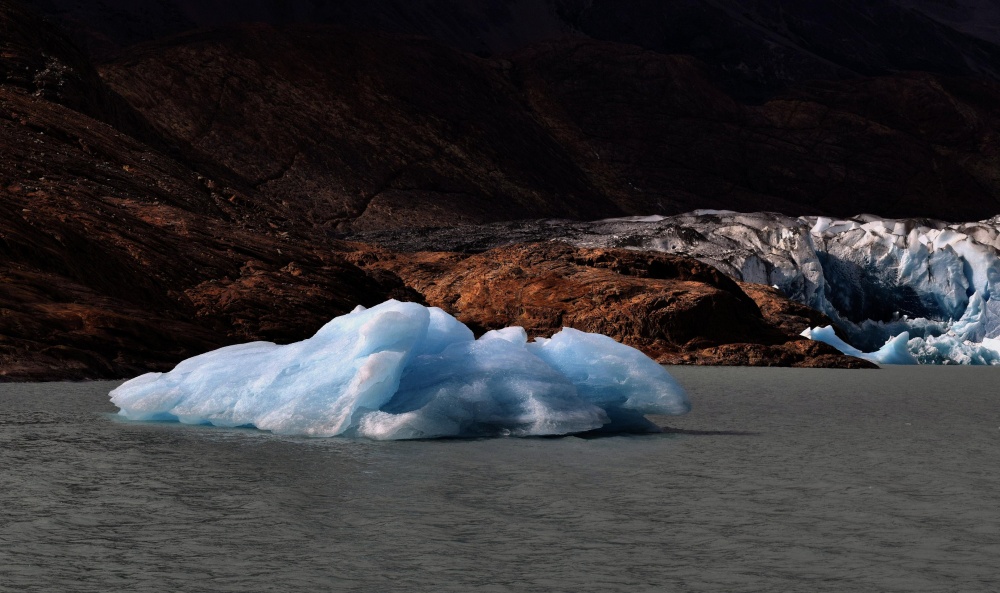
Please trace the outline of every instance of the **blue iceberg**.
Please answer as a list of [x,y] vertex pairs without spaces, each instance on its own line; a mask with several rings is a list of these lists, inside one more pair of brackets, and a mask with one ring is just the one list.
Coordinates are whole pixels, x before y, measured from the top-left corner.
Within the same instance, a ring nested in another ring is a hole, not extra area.
[[361,307],[324,325],[312,338],[286,345],[258,342],[225,347],[184,361],[168,373],[150,373],[126,382],[109,394],[122,415],[132,420],[165,421],[233,427],[250,426],[280,434],[322,437],[357,436],[381,440],[508,435],[515,436],[559,435],[591,431],[656,431],[643,414],[684,414],[691,408],[685,393],[664,368],[643,354],[608,337],[565,328],[548,339],[528,341],[526,332],[519,326],[488,332],[477,340],[469,328],[441,309],[391,300],[368,310]]
[[817,341],[823,342],[837,349],[844,354],[867,360],[880,365],[892,364],[903,365],[918,364],[918,360],[908,350],[909,334],[905,332],[891,338],[879,349],[873,352],[864,352],[850,345],[841,339],[835,332],[833,326],[808,328],[800,334],[805,337]]
[[985,338],[980,342],[973,342],[965,339],[953,332],[935,336],[915,337],[911,339],[908,332],[903,332],[888,339],[882,347],[873,352],[864,352],[848,344],[837,335],[832,326],[806,328],[801,335],[810,339],[823,342],[834,347],[845,354],[868,360],[880,365],[912,365],[916,364],[963,365],[1000,365],[1000,339]]

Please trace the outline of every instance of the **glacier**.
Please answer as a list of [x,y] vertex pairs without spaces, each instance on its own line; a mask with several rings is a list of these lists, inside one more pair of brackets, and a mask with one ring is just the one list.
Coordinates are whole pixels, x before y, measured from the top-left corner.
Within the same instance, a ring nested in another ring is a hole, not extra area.
[[499,223],[402,233],[374,233],[361,238],[407,250],[479,251],[510,243],[555,240],[581,247],[650,250],[692,257],[713,266],[735,279],[777,287],[788,297],[825,313],[831,319],[840,347],[845,345],[872,360],[888,361],[890,351],[895,364],[1000,364],[993,339],[1000,338],[1000,297],[996,294],[1000,269],[1000,216],[977,222],[949,222],[927,219],[886,219],[870,215],[841,218],[818,216],[790,216],[766,212],[747,213],[703,209],[684,214],[639,216],[591,221],[576,221],[553,219]]
[[844,352],[883,364],[1000,364],[996,339],[1000,334],[1000,217],[977,222],[954,223],[925,219],[883,219],[869,214],[843,219],[818,216],[792,217],[774,213],[743,213],[721,210],[699,210],[682,215],[619,218],[586,223],[550,223],[561,238],[579,246],[652,250],[694,257],[739,280],[775,286],[790,298],[826,313],[834,323],[832,328],[809,328],[803,335],[829,343]]
[[684,414],[691,408],[684,390],[662,366],[638,351],[606,336],[565,328],[551,337],[529,341],[525,329],[514,327],[487,332],[477,340],[469,328],[439,308],[391,300],[369,309],[360,307],[325,324],[313,337],[287,345],[259,342],[229,346],[185,360],[168,373],[148,373],[124,383],[109,394],[120,415],[136,421],[171,421],[229,427],[254,427],[280,434],[320,437],[350,436],[384,440],[449,437],[561,435],[591,431],[620,432],[650,432],[659,430],[644,414]]

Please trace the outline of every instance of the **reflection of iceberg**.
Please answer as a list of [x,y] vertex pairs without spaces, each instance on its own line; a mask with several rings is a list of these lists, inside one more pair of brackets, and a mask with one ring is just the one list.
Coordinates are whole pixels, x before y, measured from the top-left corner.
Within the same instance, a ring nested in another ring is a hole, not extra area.
[[110,393],[112,401],[121,409],[120,414],[135,420],[170,420],[226,426],[252,426],[278,433],[317,436],[355,435],[378,439],[396,439],[510,434],[519,436],[564,434],[592,430],[646,430],[654,428],[642,414],[683,414],[690,408],[684,392],[662,367],[636,350],[603,336],[565,329],[550,338],[528,342],[523,328],[511,328],[490,332],[476,340],[469,329],[444,311],[415,304],[390,301],[367,310],[361,308],[331,321],[309,339],[284,346],[260,342],[227,347],[186,360],[169,373],[150,373],[129,381]]

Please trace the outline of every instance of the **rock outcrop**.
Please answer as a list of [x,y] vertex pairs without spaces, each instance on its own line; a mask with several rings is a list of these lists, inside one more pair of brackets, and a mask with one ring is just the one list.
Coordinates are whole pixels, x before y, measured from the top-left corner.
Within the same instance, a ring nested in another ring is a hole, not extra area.
[[[688,258],[626,250],[580,249],[558,242],[506,246],[478,254],[427,252],[407,254],[362,248],[352,259],[364,268],[390,270],[421,295],[429,305],[439,306],[479,332],[514,325],[523,326],[531,336],[549,336],[564,326],[604,334],[637,348],[664,363],[842,367],[847,368],[871,368],[872,364],[845,356],[825,344],[811,342],[797,335],[810,322],[808,309],[786,300],[773,290],[752,288],[753,299],[719,270]],[[758,302],[769,312],[765,317]],[[797,317],[802,320],[801,327],[793,321]]]
[[832,319],[822,312],[790,299],[779,290],[770,286],[749,282],[737,282],[742,291],[754,300],[766,321],[787,335],[798,336],[806,328],[834,325]]

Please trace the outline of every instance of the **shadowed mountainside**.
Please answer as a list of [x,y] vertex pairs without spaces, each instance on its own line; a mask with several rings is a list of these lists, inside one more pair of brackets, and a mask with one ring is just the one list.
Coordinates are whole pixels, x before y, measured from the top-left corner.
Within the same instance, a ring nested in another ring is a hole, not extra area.
[[104,79],[162,131],[193,152],[201,152],[239,174],[246,182],[288,209],[286,216],[327,229],[420,226],[541,216],[601,217],[621,210],[595,189],[546,127],[539,123],[500,64],[463,54],[430,41],[324,28],[278,30],[263,25],[201,34],[187,35],[167,43],[137,49],[132,56],[103,68]]
[[336,255],[335,244],[313,245],[306,236],[293,235],[273,222],[281,219],[257,193],[228,185],[239,178],[214,165],[200,166],[171,156],[170,143],[160,137],[113,92],[104,86],[83,57],[55,31],[4,1],[0,5],[0,31],[4,32],[0,72],[5,73],[0,90],[0,373],[7,378],[118,378],[144,370],[168,368],[180,359],[226,343],[258,338],[286,340],[304,336],[335,314],[348,311],[359,303],[377,304],[390,295],[414,296],[396,280],[372,277]]
[[987,80],[920,73],[798,84],[759,105],[744,104],[718,88],[699,60],[643,50],[638,47],[585,40],[544,43],[501,59],[480,59],[425,40],[323,28],[277,29],[255,26],[183,36],[141,48],[100,70],[106,81],[167,137],[189,152],[225,165],[287,212],[329,232],[476,223],[538,217],[596,218],[628,214],[671,214],[702,208],[846,216],[864,212],[890,217],[934,217],[946,220],[982,220],[1000,211],[1000,85]]
[[[134,109],[99,78],[79,52],[46,24],[5,1],[0,1],[0,31],[4,31],[0,88],[0,380],[115,378],[168,368],[181,359],[229,343],[260,339],[288,342],[308,336],[327,320],[360,304],[371,306],[390,297],[421,301],[435,294],[418,276],[402,277],[396,268],[364,263],[384,250],[340,242],[331,238],[322,218],[331,210],[300,184],[278,192],[249,173],[268,175],[269,150],[283,145],[265,143],[256,154],[251,138],[231,160],[215,159],[215,144],[193,147],[143,117],[149,106],[137,101]],[[695,292],[718,293],[713,283],[725,282],[719,298],[705,299],[694,314],[677,301],[647,297],[644,311],[661,321],[617,330],[622,339],[656,354],[663,340],[661,326],[676,318],[691,326],[699,315],[746,315],[766,342],[783,341],[738,287],[715,272],[685,284]],[[506,136],[513,144],[500,150],[485,144],[483,150],[522,172],[511,173],[540,198],[533,175],[546,175],[531,159],[550,153],[568,163],[540,125],[526,121]],[[481,152],[470,157],[447,135],[449,104],[443,107],[429,103],[400,109],[401,115],[361,141],[371,143],[370,155],[411,117],[424,117],[428,138],[440,133],[440,150],[471,166],[482,160]],[[285,111],[269,119],[261,108],[256,119],[228,107],[217,113],[208,134],[236,129],[227,114],[237,112],[259,141],[278,128]],[[784,362],[852,366],[858,362],[816,348],[805,356]],[[738,323],[728,335],[723,327],[711,338],[745,352],[754,338]],[[601,285],[613,296],[616,285],[655,295],[660,286],[610,274]],[[405,104],[388,88],[359,99],[363,105]],[[542,267],[550,277],[573,273],[575,251],[549,254],[567,260],[554,270]],[[258,82],[290,93],[285,98],[307,104],[308,93],[297,94],[262,74]],[[520,306],[517,293],[506,293],[490,303],[510,309]],[[400,271],[427,255],[394,254]],[[557,297],[563,302],[585,307],[587,296],[578,292]],[[434,166],[453,166],[438,177],[442,184],[461,167],[444,158]],[[402,72],[443,50],[432,45]],[[290,141],[311,131],[304,123],[280,139]],[[477,321],[483,330],[508,321],[501,317]],[[351,147],[323,146],[334,154],[351,155]],[[360,171],[377,170],[363,158],[352,163]],[[518,137],[526,125],[539,130],[533,138]],[[469,69],[480,60],[455,54]],[[483,169],[475,169],[464,182],[476,183]],[[354,122],[341,132],[358,131],[365,122]],[[438,117],[426,114],[430,108],[444,109]],[[497,120],[491,132],[505,134]],[[526,147],[537,152],[517,156]],[[321,175],[319,165],[307,175]],[[750,363],[773,364],[773,358]],[[468,125],[477,125],[472,111]]]
[[[660,13],[651,2],[628,8],[601,2],[549,4],[536,32],[514,28],[506,42],[479,29],[486,46],[517,50],[497,57],[477,57],[466,42],[330,27],[252,25],[189,33],[122,50],[115,60],[96,67],[64,35],[9,0],[0,2],[0,374],[12,378],[116,377],[161,368],[213,346],[254,339],[289,341],[307,336],[333,315],[396,296],[440,305],[482,329],[523,322],[538,334],[566,321],[610,334],[673,362],[852,366],[857,363],[794,336],[812,314],[765,290],[710,278],[701,272],[686,280],[645,276],[593,263],[606,256],[621,262],[636,255],[593,255],[551,245],[503,248],[486,254],[396,253],[339,241],[355,233],[544,217],[592,218],[719,208],[841,215],[864,211],[887,216],[981,219],[1000,211],[1000,86],[993,81],[995,58],[987,29],[965,35],[923,9],[875,2],[860,12],[885,34],[849,47],[834,37],[852,25],[844,3],[817,2],[810,10],[762,0],[738,15],[729,0],[666,4],[685,13]],[[162,14],[187,28],[193,10],[213,25],[213,3],[164,4]],[[666,30],[683,22],[702,23],[706,38],[683,40]],[[911,38],[924,44],[906,60],[880,41]],[[528,1],[489,18],[527,22]],[[529,310],[549,308],[554,297],[564,309],[541,324]],[[459,32],[466,16],[493,3],[471,4],[448,26]],[[899,9],[908,15],[896,29],[883,20]],[[805,82],[807,70],[831,80]],[[128,2],[108,22],[130,13]],[[247,3],[248,14],[267,4]],[[893,72],[913,66],[928,72]]]
[[839,79],[915,70],[951,75],[983,74],[997,78],[1000,9],[995,0],[648,0],[350,0],[92,0],[28,0],[31,4],[54,19],[96,56],[115,55],[130,45],[195,29],[253,22],[282,26],[292,24],[333,24],[361,31],[378,30],[429,37],[451,47],[480,55],[498,55],[540,42],[569,37],[635,45],[662,54],[689,54],[710,65],[714,77],[739,96],[761,98],[792,83],[814,79]]

